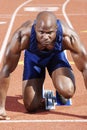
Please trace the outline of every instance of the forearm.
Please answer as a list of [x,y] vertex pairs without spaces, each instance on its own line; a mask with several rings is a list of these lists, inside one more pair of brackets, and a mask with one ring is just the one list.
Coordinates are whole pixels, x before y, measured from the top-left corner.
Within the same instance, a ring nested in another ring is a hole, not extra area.
[[5,102],[6,98],[9,85],[10,77],[11,76],[5,76],[3,72],[1,70],[0,75],[0,107],[3,106],[1,107],[5,106]]
[[10,78],[9,77],[7,78],[0,78],[0,107],[5,107],[5,103],[8,89],[9,85],[9,82]]

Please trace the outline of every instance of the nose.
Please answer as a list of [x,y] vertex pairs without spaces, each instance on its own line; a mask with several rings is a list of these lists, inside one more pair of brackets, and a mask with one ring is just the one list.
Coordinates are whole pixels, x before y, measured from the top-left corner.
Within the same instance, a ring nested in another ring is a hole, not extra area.
[[49,38],[49,34],[44,33],[43,37],[44,39],[48,39]]

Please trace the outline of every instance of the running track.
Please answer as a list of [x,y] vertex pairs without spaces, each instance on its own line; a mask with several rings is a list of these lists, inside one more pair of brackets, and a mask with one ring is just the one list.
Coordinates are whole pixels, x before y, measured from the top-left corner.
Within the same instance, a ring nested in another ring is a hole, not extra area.
[[[78,129],[82,130],[86,130],[87,128],[87,91],[85,88],[84,84],[83,79],[80,72],[77,69],[74,64],[69,52],[67,52],[68,56],[68,58],[72,66],[76,79],[76,83],[77,87],[76,92],[72,100],[73,104],[72,106],[66,107],[61,106],[57,107],[56,108],[56,109],[49,112],[39,112],[35,114],[30,114],[26,113],[26,111],[23,105],[22,98],[22,84],[21,80],[22,78],[23,58],[23,53],[22,53],[18,66],[14,72],[12,73],[10,85],[7,97],[6,105],[6,109],[8,114],[11,118],[11,120],[9,121],[0,121],[0,130],[4,129],[5,130],[41,130],[72,130],[78,130]],[[43,2],[40,0],[22,0],[18,1],[10,0],[1,0],[0,3],[0,67],[1,65],[1,61],[6,42],[7,41],[9,41],[13,33],[16,29],[18,27],[25,21],[29,19],[35,20],[34,19],[38,11],[46,10],[50,10],[54,12],[58,17],[59,18],[67,22],[70,26],[76,30],[85,46],[87,49],[87,42],[86,44],[87,38],[87,0],[49,0],[51,1],[44,0]],[[47,73],[47,77],[45,81],[45,89],[50,89],[54,90],[51,80]]]

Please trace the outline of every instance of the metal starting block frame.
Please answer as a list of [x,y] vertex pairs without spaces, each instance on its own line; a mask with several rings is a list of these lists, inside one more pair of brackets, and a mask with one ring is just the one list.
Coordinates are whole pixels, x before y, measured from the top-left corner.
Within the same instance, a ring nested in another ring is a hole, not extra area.
[[55,102],[56,98],[54,95],[53,91],[51,90],[45,90],[44,93],[44,97],[43,97],[45,100],[45,106],[46,110],[48,110],[55,109],[55,104],[56,100]]
[[70,99],[68,99],[66,103],[64,103],[61,101],[61,97],[56,90],[56,94],[54,97],[54,92],[51,90],[43,90],[43,97],[45,100],[45,109],[48,110],[55,109],[55,106],[61,106],[61,105],[65,106],[63,105],[68,106],[72,105],[72,100]]

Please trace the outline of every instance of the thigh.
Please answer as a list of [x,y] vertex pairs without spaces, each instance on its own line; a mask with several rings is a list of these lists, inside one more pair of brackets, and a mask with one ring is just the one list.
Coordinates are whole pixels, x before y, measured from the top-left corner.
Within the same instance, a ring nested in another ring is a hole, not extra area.
[[23,99],[25,107],[28,111],[32,111],[36,110],[39,106],[42,98],[42,91],[44,79],[42,78],[40,79],[36,79],[24,80],[23,83]]
[[60,94],[66,98],[71,98],[73,95],[75,91],[75,81],[73,73],[71,69],[67,67],[63,67],[59,68],[53,71],[52,74],[52,80],[54,85],[56,89]]
[[48,71],[51,77],[53,71],[57,69],[62,67],[66,67],[71,69],[71,67],[67,59],[64,51],[60,52],[58,52],[54,53],[53,57],[52,57],[47,66]]
[[39,57],[36,55],[26,50],[24,56],[24,65],[23,76],[23,80],[33,79],[40,78],[44,78],[45,76],[45,67],[40,66],[39,63]]

